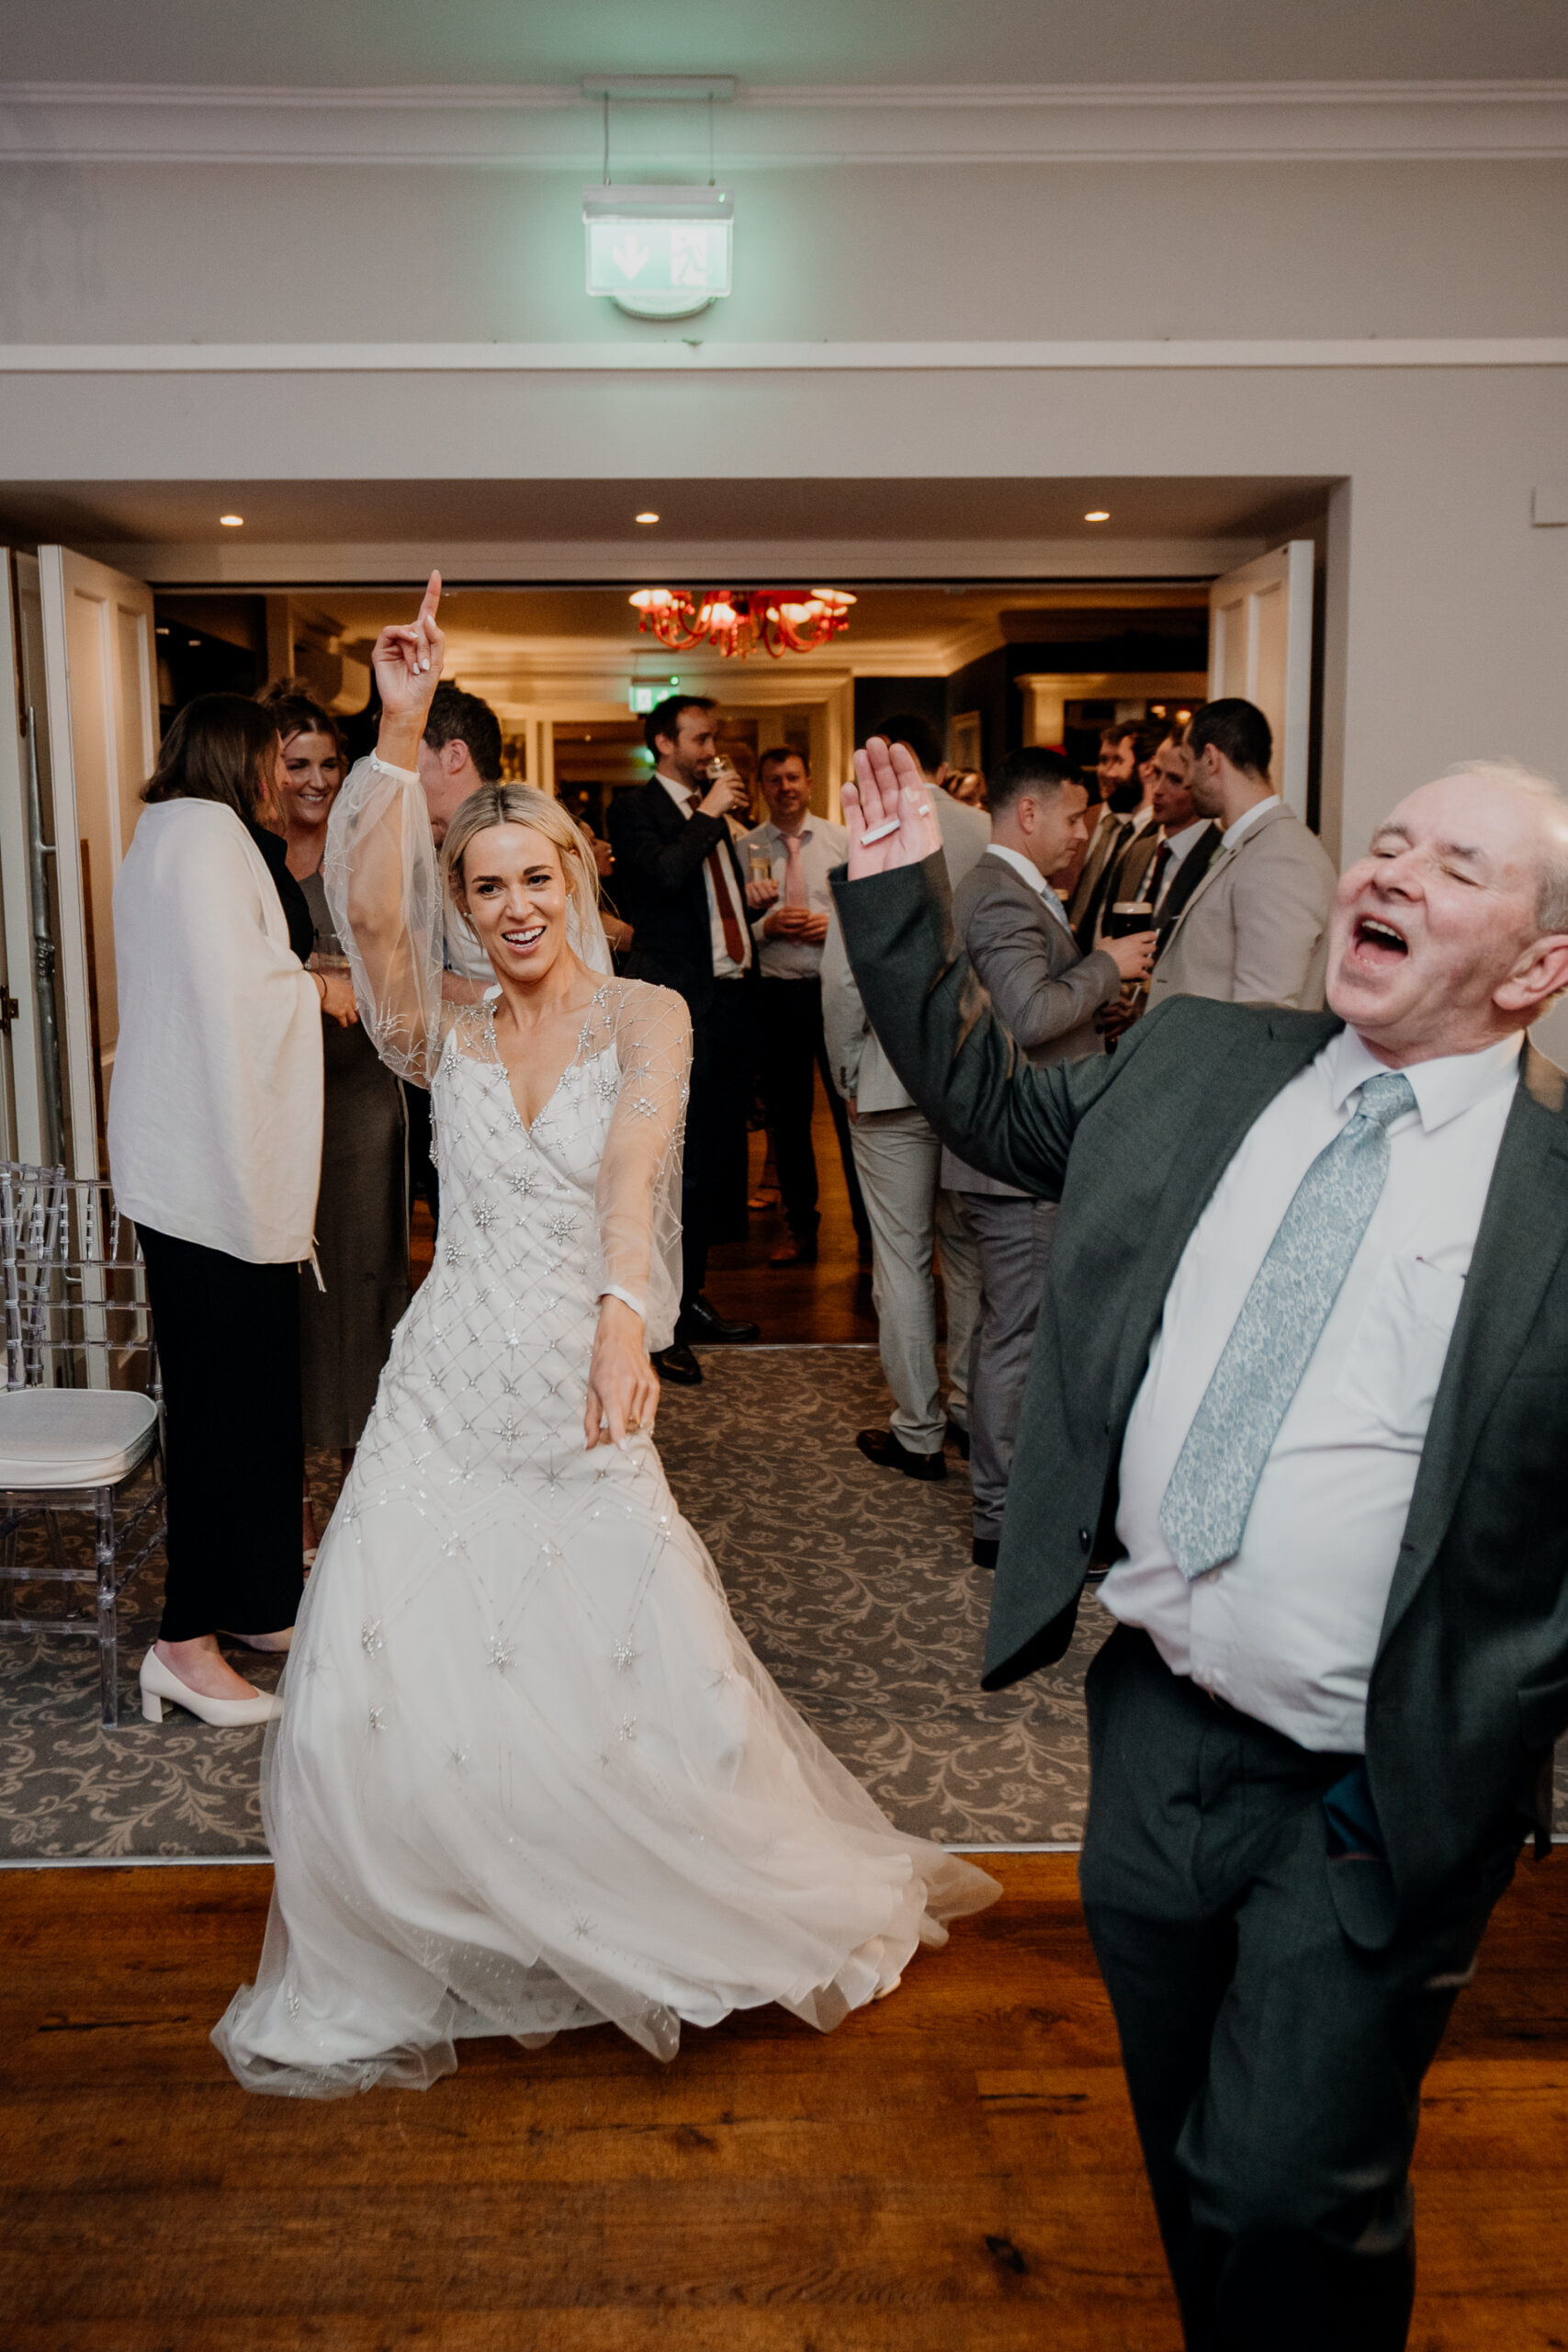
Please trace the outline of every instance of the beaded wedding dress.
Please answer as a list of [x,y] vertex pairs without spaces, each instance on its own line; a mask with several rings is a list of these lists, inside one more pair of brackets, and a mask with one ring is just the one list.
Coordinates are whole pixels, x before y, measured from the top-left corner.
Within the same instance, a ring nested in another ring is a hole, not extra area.
[[423,2087],[455,2067],[457,2037],[507,2033],[532,2046],[563,2029],[611,2021],[660,2059],[675,2054],[682,2020],[712,2025],[734,2009],[775,2002],[823,2030],[892,1984],[918,1944],[944,1941],[943,1920],[993,1900],[996,1883],[933,1846],[898,1833],[784,1701],[734,1625],[712,1560],[677,1510],[649,1437],[586,1451],[582,1421],[599,1301],[611,1289],[643,1309],[651,1344],[667,1342],[679,1278],[668,1245],[691,1033],[683,1003],[668,990],[606,977],[586,1017],[575,1057],[530,1127],[515,1106],[487,1005],[441,1016],[439,919],[423,800],[412,780],[367,762],[354,773],[335,811],[328,877],[346,940],[347,877],[381,859],[407,917],[400,1005],[355,956],[363,1014],[389,1062],[430,1078],[443,1192],[437,1261],[397,1331],[374,1409],[308,1587],[263,1761],[263,1806],[276,1885],[256,1984],[240,1991],[213,2036],[240,2081],[254,2090],[331,2097],[385,2083]]

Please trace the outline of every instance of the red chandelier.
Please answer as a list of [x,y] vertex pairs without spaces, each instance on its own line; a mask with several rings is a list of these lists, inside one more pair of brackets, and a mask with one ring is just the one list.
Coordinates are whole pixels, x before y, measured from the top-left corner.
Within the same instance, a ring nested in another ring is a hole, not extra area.
[[854,595],[835,589],[710,590],[700,592],[652,588],[637,590],[628,600],[640,613],[640,632],[652,632],[670,650],[685,654],[705,644],[716,648],[723,657],[744,660],[759,646],[775,659],[787,651],[801,654],[814,651],[846,628]]

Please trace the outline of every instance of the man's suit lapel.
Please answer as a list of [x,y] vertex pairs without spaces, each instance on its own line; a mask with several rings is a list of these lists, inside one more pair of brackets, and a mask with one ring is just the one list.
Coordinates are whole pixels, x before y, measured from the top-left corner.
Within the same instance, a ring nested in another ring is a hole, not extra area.
[[1168,954],[1192,910],[1201,902],[1203,896],[1237,856],[1241,844],[1237,843],[1217,849],[1206,870],[1190,895],[1173,919],[1162,931],[1156,958],[1156,963]]
[[1519,1354],[1568,1242],[1568,1118],[1564,1114],[1564,1075],[1526,1039],[1519,1080],[1486,1199],[1465,1290],[1430,1420],[1380,1640],[1380,1656],[1421,1586],[1447,1532],[1478,1438]]

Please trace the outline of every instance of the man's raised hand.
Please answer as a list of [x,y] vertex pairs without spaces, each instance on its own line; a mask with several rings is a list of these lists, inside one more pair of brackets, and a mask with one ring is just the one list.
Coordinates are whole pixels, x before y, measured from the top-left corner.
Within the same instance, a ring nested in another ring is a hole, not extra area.
[[927,782],[908,746],[873,736],[854,757],[855,783],[843,788],[842,805],[849,833],[848,870],[851,880],[921,862],[942,847],[940,828],[931,801],[935,788]]

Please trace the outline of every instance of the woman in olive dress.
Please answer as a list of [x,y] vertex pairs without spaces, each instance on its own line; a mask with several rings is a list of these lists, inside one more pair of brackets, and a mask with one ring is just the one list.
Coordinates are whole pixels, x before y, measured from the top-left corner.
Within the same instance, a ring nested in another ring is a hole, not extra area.
[[[338,1449],[345,1475],[369,1413],[396,1326],[409,1305],[409,1221],[405,1113],[401,1091],[361,1026],[323,1022],[325,1098],[321,1178],[315,1227],[321,1282],[310,1267],[301,1271],[301,1366],[306,1444]],[[321,872],[329,817],[346,773],[340,736],[331,715],[290,684],[263,696],[283,742],[279,796],[287,829],[288,867],[303,890],[314,924],[314,965],[328,969],[347,966],[328,910]],[[317,1538],[308,1494],[304,1504],[303,1542],[307,1565],[313,1559]]]

